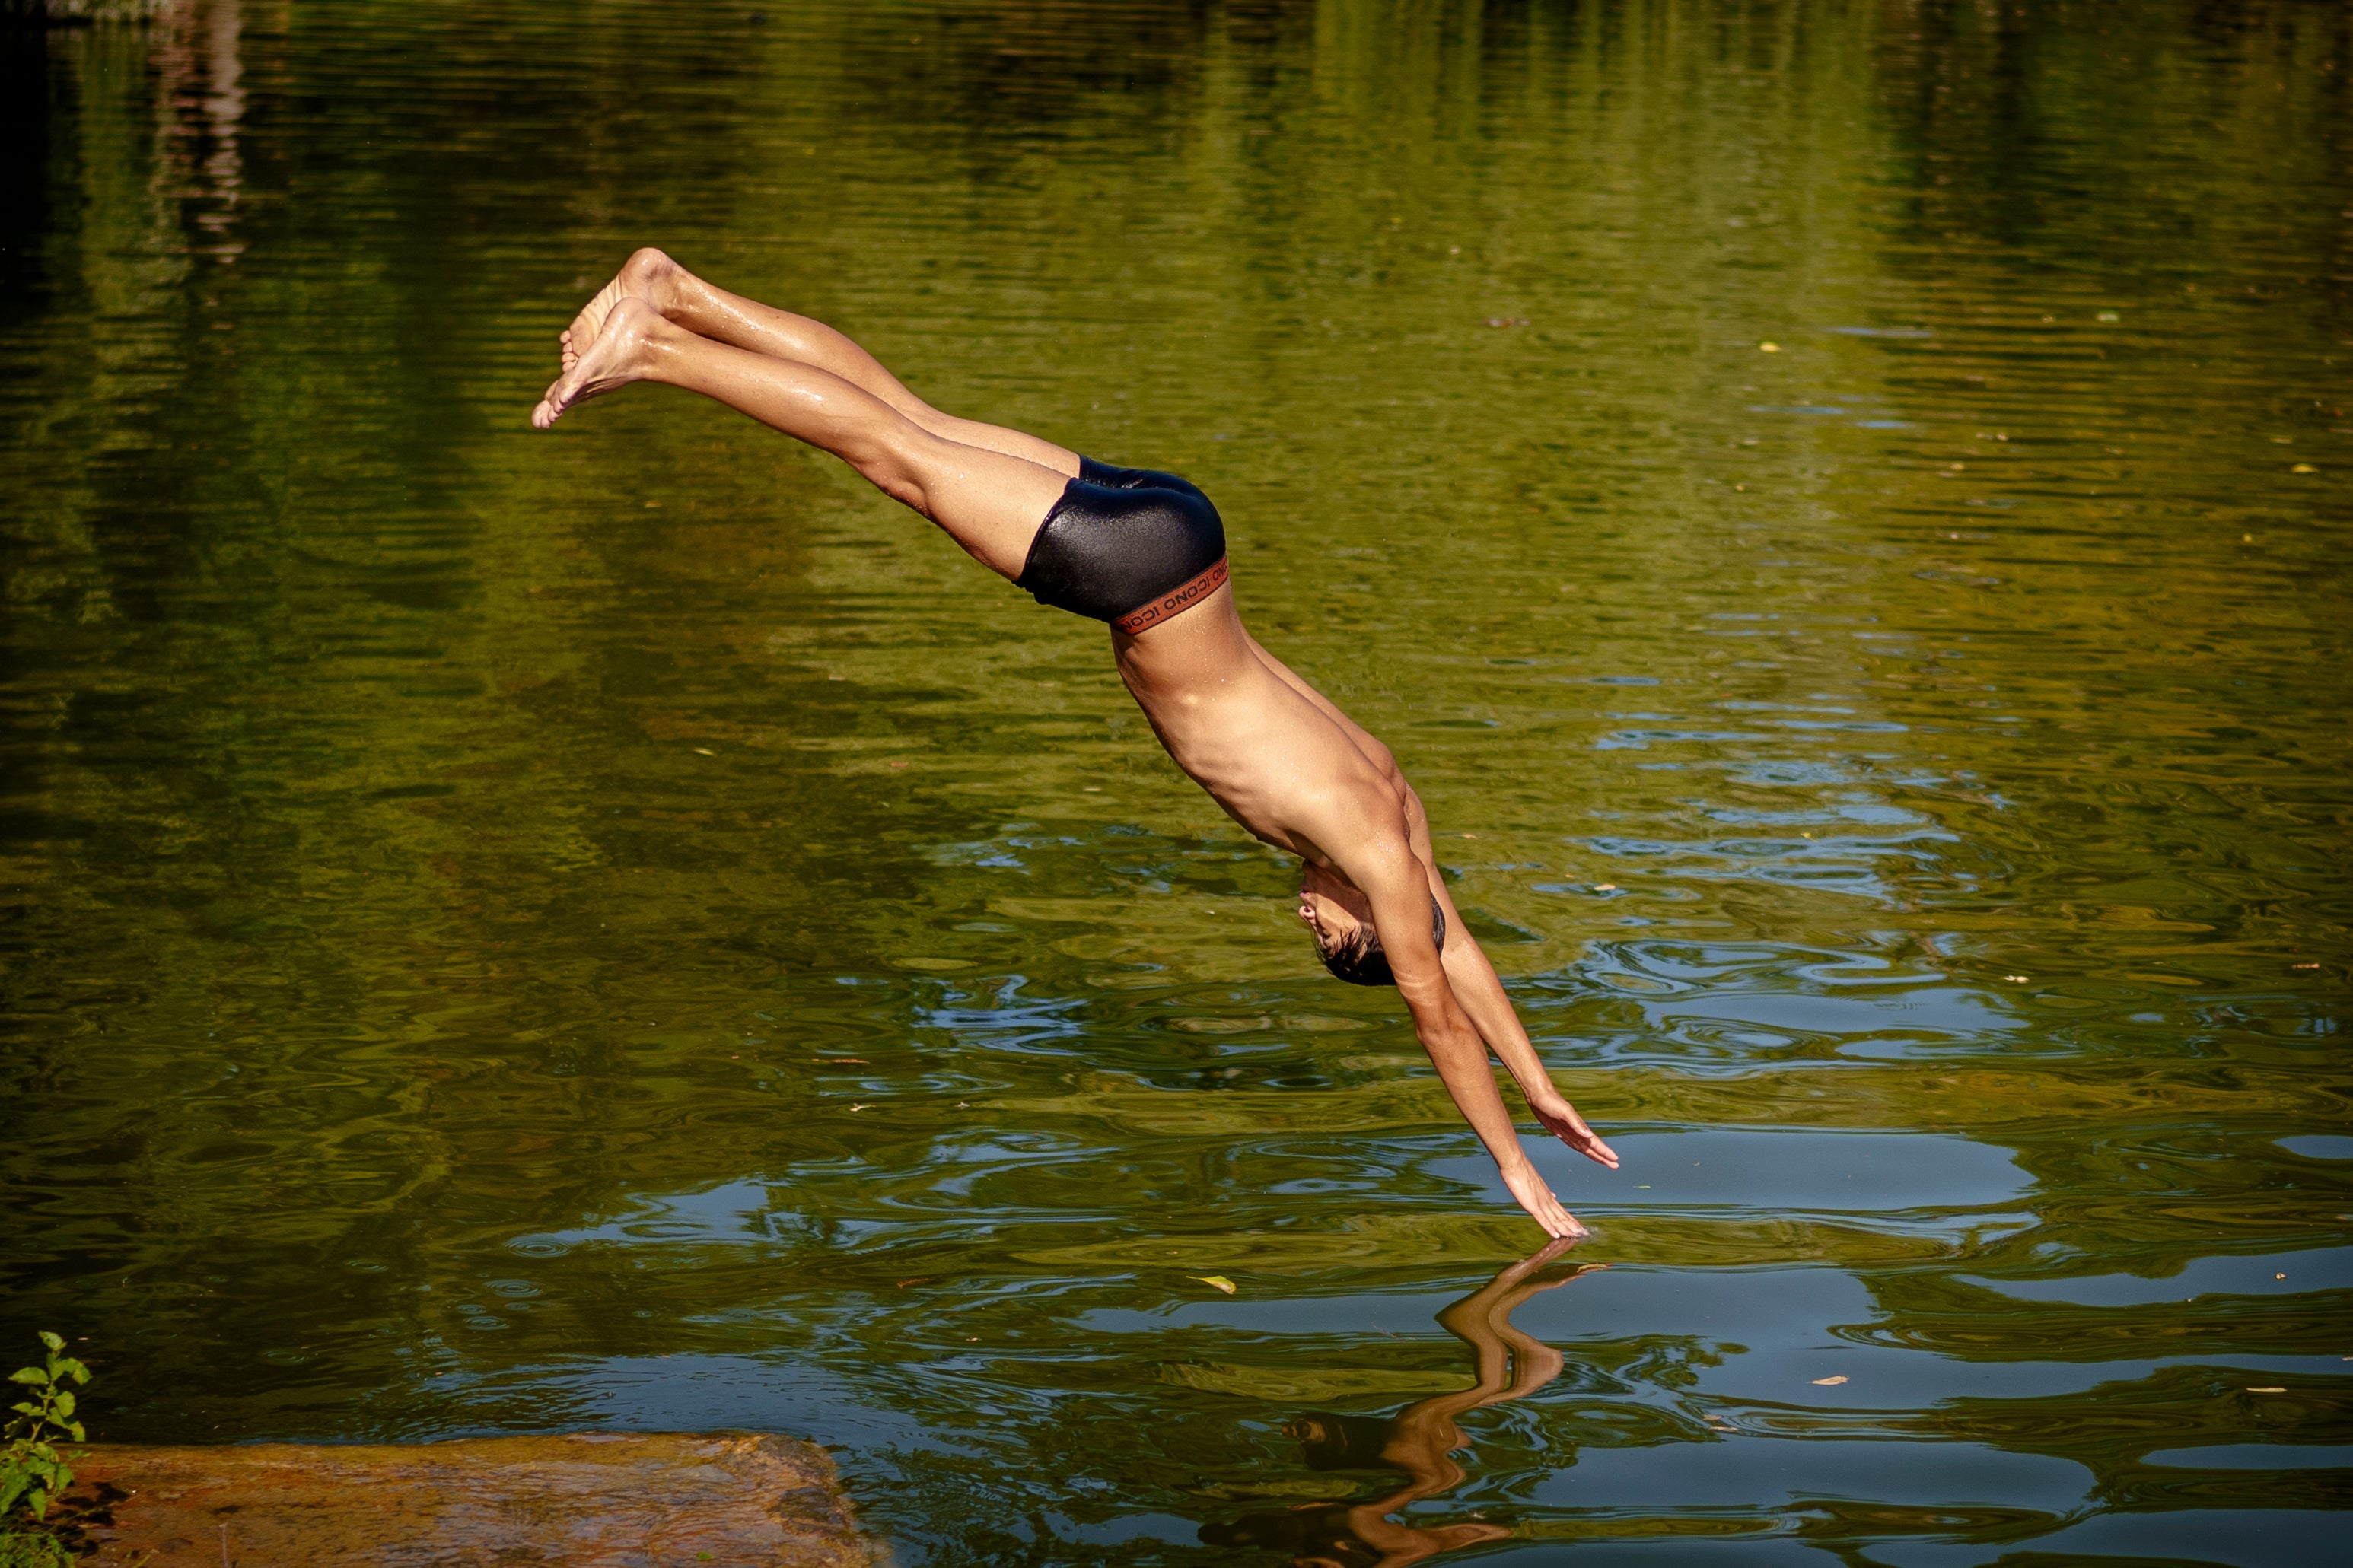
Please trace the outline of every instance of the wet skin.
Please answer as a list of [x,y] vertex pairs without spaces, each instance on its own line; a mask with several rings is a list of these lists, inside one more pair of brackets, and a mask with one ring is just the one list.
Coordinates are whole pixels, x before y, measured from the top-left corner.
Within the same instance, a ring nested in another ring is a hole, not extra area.
[[[1246,830],[1303,860],[1300,915],[1325,953],[1350,941],[1363,923],[1377,932],[1417,1031],[1453,1101],[1490,1152],[1512,1194],[1553,1237],[1583,1234],[1525,1156],[1488,1063],[1490,1051],[1505,1065],[1537,1120],[1569,1146],[1612,1170],[1619,1161],[1551,1082],[1490,962],[1464,928],[1436,868],[1426,812],[1388,749],[1255,641],[1243,626],[1227,585],[1195,605],[1135,635],[1111,632],[1119,673],[1171,758]],[[1034,533],[1080,465],[1078,455],[1031,435],[947,416],[927,405],[850,339],[825,324],[725,292],[651,249],[638,251],[560,335],[565,371],[531,416],[544,430],[577,403],[646,380],[692,389],[843,459],[880,489],[932,521],[976,560],[1010,580],[1021,574]],[[1430,900],[1447,915],[1443,952],[1431,937]]]

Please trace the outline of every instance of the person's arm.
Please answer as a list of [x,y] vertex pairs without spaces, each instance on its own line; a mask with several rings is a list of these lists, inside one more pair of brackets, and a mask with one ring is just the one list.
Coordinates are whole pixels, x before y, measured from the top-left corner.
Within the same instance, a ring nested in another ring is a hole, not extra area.
[[1571,1148],[1614,1170],[1619,1158],[1590,1129],[1549,1079],[1490,962],[1466,928],[1437,868],[1425,809],[1387,746],[1252,638],[1252,651],[1272,672],[1329,719],[1365,758],[1401,795],[1410,848],[1426,868],[1430,893],[1447,918],[1448,937],[1442,958],[1451,989],[1485,1042],[1505,1064],[1539,1121]]
[[1413,852],[1401,820],[1387,830],[1351,838],[1351,852],[1335,857],[1344,873],[1365,893],[1398,990],[1411,1015],[1418,1036],[1457,1108],[1489,1152],[1513,1196],[1552,1237],[1581,1235],[1585,1229],[1560,1204],[1526,1155],[1492,1075],[1486,1041],[1458,999],[1430,932],[1428,867]]
[[1441,959],[1451,989],[1486,1045],[1505,1065],[1539,1122],[1568,1146],[1609,1169],[1617,1169],[1620,1158],[1590,1128],[1552,1081],[1490,961],[1460,916],[1442,877],[1439,875],[1425,810],[1409,785],[1405,786],[1405,812],[1411,846],[1428,871],[1429,887],[1446,918],[1447,940]]

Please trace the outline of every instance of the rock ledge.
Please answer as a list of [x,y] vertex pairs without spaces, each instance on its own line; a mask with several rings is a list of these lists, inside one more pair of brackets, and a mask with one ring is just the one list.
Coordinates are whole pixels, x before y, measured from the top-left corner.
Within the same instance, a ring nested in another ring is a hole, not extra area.
[[888,1556],[860,1531],[829,1458],[813,1444],[767,1435],[579,1434],[394,1445],[264,1445],[203,1447],[89,1447],[65,1509],[94,1566],[143,1563],[149,1568],[877,1568]]

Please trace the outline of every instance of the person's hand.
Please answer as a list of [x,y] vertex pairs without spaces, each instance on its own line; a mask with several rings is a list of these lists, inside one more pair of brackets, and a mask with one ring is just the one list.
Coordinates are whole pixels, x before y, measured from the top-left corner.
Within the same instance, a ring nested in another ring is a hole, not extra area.
[[1523,1159],[1502,1169],[1503,1177],[1513,1196],[1553,1238],[1582,1237],[1587,1229],[1565,1209],[1534,1166]]
[[1609,1169],[1616,1170],[1620,1163],[1619,1157],[1588,1125],[1567,1100],[1556,1097],[1549,1100],[1531,1100],[1531,1109],[1546,1129],[1572,1149]]

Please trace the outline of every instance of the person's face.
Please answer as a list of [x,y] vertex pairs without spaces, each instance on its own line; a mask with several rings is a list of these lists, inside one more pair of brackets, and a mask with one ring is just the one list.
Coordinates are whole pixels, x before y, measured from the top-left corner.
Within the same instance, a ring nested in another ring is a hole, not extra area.
[[1368,902],[1361,892],[1335,873],[1310,864],[1303,867],[1298,913],[1314,936],[1320,953],[1327,957],[1353,941],[1359,930],[1372,922]]

